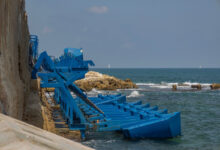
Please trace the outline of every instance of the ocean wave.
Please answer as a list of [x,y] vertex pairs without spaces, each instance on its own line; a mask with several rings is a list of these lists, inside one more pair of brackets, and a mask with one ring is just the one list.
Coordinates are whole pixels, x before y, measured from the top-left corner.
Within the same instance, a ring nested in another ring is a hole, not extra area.
[[153,88],[166,89],[172,89],[172,86],[175,85],[178,87],[176,88],[183,89],[192,89],[191,85],[192,87],[192,85],[196,85],[200,84],[201,85],[203,89],[210,89],[210,87],[211,83],[206,83],[192,82],[188,81],[182,82],[166,82],[162,81],[161,83],[136,83],[136,85],[141,86],[142,89],[144,85],[145,88],[145,86],[149,88]]
[[136,83],[136,85],[147,85],[145,86],[155,85],[155,83]]
[[88,94],[86,95],[91,96],[95,96],[99,94],[105,94],[105,91],[98,90],[94,88],[90,91],[86,93]]
[[118,91],[114,91],[104,90],[98,90],[94,88],[90,91],[85,93],[88,95],[86,96],[92,96],[90,97],[97,96],[99,94],[104,95],[113,94],[114,95],[120,93]]
[[139,97],[143,96],[145,95],[141,94],[137,91],[132,91],[128,97],[127,95],[128,98]]
[[142,88],[138,87],[140,88],[136,88],[124,89],[117,89],[116,91],[120,92],[121,91],[135,91],[133,90],[140,91],[144,91],[146,89]]
[[212,84],[210,83],[202,83],[196,82],[192,82],[186,81],[188,82],[184,82],[182,83],[190,86],[192,85],[196,85],[200,84],[200,85],[205,87],[206,86],[210,86]]
[[94,93],[96,93],[100,94],[104,93],[104,91],[98,90],[94,88],[89,92]]

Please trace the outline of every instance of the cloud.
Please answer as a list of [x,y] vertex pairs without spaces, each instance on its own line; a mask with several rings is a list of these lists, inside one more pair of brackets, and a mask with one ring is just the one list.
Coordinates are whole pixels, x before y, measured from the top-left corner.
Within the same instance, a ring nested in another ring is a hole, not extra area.
[[93,13],[100,14],[107,13],[109,9],[107,6],[95,6],[91,7],[87,10],[90,10],[88,11]]
[[45,26],[42,31],[43,34],[47,34],[53,32],[53,31],[50,27],[46,26]]

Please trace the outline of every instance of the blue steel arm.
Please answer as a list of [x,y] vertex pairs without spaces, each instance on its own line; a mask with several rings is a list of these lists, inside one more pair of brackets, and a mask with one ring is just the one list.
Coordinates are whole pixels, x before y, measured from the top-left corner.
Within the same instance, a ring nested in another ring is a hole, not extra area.
[[[81,123],[85,123],[86,122],[85,118],[82,113],[80,109],[78,108],[76,103],[72,96],[71,95],[69,91],[67,86],[66,86],[64,82],[65,82],[58,74],[54,72],[55,73],[38,73],[38,76],[42,79],[43,83],[41,83],[41,87],[54,87],[58,88],[63,91],[63,94],[64,92],[66,96],[65,103],[68,103],[68,106],[73,108],[73,110],[71,108],[72,112],[74,110],[74,111],[80,119]],[[49,80],[47,79],[51,79],[50,78],[54,78],[54,81],[52,83],[47,81]],[[74,120],[70,119],[71,122],[74,122],[72,121]],[[72,113],[71,114],[70,113],[72,119]],[[64,112],[67,113],[67,111]]]
[[78,76],[76,73],[75,76],[68,80],[63,73],[59,72],[56,72],[65,80],[67,80],[65,83],[66,88],[67,87],[79,97],[89,105],[94,108],[98,111],[103,114],[103,111],[100,109],[90,100],[88,98],[83,92],[83,91],[74,84],[73,81],[75,81],[75,79],[78,79],[82,77],[82,75],[83,77],[85,73],[78,73]]
[[69,89],[72,91],[86,103],[93,107],[94,108],[101,113],[104,114],[102,110],[100,109],[90,100],[88,98],[76,85],[72,83],[72,84],[69,85]]
[[47,68],[43,68],[52,72],[54,72],[54,64],[50,57],[48,55],[46,51],[45,51],[41,53],[36,64],[35,65],[32,71],[32,79],[36,79],[37,77],[36,75],[38,71],[43,63],[43,61],[46,65],[47,63]]
[[79,79],[83,79],[81,78],[86,75],[83,74],[78,74],[76,75],[67,81],[66,82],[67,85],[69,86],[70,85],[75,81]]
[[91,66],[95,66],[94,62],[92,60],[88,60],[83,62],[86,63],[87,66],[89,64]]
[[60,72],[57,72],[66,82],[67,87],[68,86],[74,82],[75,81],[81,79],[85,77],[85,71],[81,71],[78,73],[74,73],[74,74],[71,78],[67,78],[64,73]]
[[112,103],[116,101],[126,102],[126,96],[122,95],[122,96],[110,99],[110,100],[103,101],[98,103],[95,103],[95,105],[99,105],[104,104]]
[[[69,103],[69,105],[71,108],[72,106],[74,111],[80,119],[81,123],[86,123],[86,122],[85,118],[83,114],[77,105],[75,100],[73,100],[73,98],[69,91],[68,90],[65,86],[63,86],[60,88],[63,92],[63,94],[64,92],[67,97],[66,102],[67,103]],[[73,121],[71,118],[70,120],[73,122]],[[71,114],[72,116],[72,113]]]
[[30,35],[30,39],[29,42],[32,50],[31,54],[35,60],[36,58],[37,60],[38,54],[38,44],[39,40],[38,42],[38,36],[36,35]]
[[[56,87],[54,88],[59,87],[65,86],[64,85],[64,84],[60,78],[56,73],[42,73],[38,72],[37,75],[39,77],[42,79],[41,83],[41,87],[43,88],[48,87],[46,88],[52,87]],[[50,81],[50,82],[47,80],[52,79],[55,81]]]

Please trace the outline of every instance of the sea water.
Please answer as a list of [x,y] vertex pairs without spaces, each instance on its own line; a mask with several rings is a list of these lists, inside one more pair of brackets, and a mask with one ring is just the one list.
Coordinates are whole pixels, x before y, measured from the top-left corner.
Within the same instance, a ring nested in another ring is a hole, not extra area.
[[[142,150],[146,149],[153,150],[155,149],[160,150],[165,150],[176,149],[180,150],[191,149],[212,149],[220,150],[220,90],[210,90],[210,84],[215,83],[220,83],[220,69],[94,69],[92,70],[111,75],[123,79],[129,78],[138,85],[138,89],[134,89],[111,91],[99,91],[94,89],[87,94],[93,96],[101,93],[108,94],[122,93],[126,95],[128,101],[132,101],[141,100],[145,103],[149,102],[151,106],[156,105],[161,109],[167,108],[169,112],[181,112],[181,117],[182,135],[175,138],[163,140],[143,139],[134,141],[126,139],[124,139],[122,133],[112,132],[87,132],[87,139],[82,143],[93,148],[103,150],[117,149],[120,150]],[[185,84],[189,86],[179,87],[177,91],[172,91],[172,84]],[[192,90],[190,84],[202,84],[202,90]]]

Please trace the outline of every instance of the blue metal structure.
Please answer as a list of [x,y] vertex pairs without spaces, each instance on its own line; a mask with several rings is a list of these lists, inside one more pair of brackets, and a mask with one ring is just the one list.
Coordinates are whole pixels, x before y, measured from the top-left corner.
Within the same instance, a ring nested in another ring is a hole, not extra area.
[[33,58],[33,59],[37,60],[38,56],[38,46],[39,42],[38,37],[37,35],[30,35],[30,41],[29,39],[30,47],[30,54]]
[[[55,87],[55,94],[54,98],[61,108],[64,117],[71,130],[80,130],[83,138],[85,135],[85,131],[122,131],[122,132],[126,138],[136,139],[141,138],[169,138],[177,136],[181,134],[181,128],[180,113],[178,112],[168,114],[166,109],[162,110],[158,110],[158,106],[150,107],[150,104],[144,104],[140,101],[130,103],[126,102],[126,96],[120,94],[116,95],[99,95],[96,97],[87,97],[87,95],[73,83],[76,80],[84,78],[85,74],[88,70],[89,65],[94,65],[93,61],[84,61],[82,49],[78,49],[66,48],[62,56],[52,61],[46,52],[41,53],[36,64],[35,65],[32,72],[32,78],[36,79],[37,76],[41,78],[41,87]],[[41,68],[41,72],[37,71]]]

